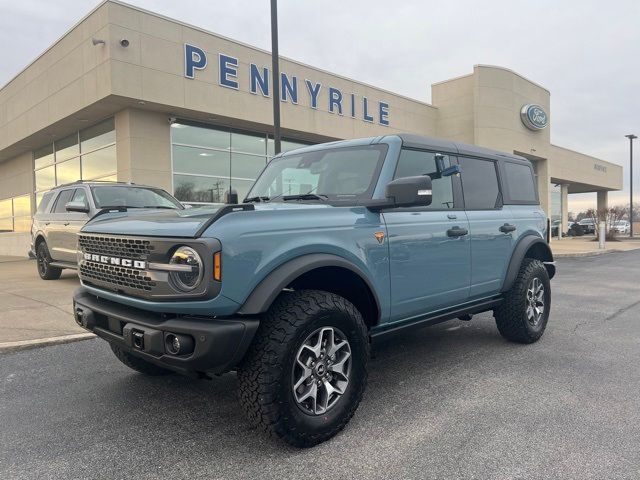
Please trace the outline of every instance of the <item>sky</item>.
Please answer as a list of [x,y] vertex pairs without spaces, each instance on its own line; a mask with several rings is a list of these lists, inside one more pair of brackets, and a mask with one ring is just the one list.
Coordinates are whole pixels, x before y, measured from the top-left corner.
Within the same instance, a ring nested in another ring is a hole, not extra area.
[[[624,165],[624,192],[610,193],[610,204],[628,204],[629,186],[629,142],[623,135],[630,133],[640,134],[640,62],[637,49],[640,44],[640,1],[548,0],[494,0],[482,2],[475,0],[406,0],[399,2],[384,0],[315,1],[299,0],[279,0],[279,38],[281,55],[416,99],[430,102],[430,84],[470,73],[474,64],[489,64],[510,68],[551,91],[551,143]],[[0,86],[8,81],[99,3],[95,0],[0,0]],[[129,3],[261,48],[270,49],[269,0],[129,0]],[[578,212],[595,205],[595,194],[569,195],[569,211]],[[640,202],[639,175],[634,175],[635,202]],[[640,144],[637,140],[636,149],[640,158]]]

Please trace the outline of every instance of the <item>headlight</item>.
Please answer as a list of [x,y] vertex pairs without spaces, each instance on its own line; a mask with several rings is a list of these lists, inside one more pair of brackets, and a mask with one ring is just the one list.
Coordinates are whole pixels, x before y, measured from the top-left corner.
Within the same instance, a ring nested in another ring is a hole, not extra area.
[[175,287],[180,291],[187,292],[194,290],[202,281],[204,270],[203,262],[197,252],[192,248],[185,246],[180,246],[174,253],[170,260],[170,265],[180,266],[184,268],[177,268],[171,271],[169,275]]

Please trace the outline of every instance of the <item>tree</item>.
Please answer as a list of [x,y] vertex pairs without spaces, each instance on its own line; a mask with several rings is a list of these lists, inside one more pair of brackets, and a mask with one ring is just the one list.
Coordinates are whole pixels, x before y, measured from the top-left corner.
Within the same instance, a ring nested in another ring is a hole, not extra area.
[[599,222],[605,222],[605,240],[615,240],[616,233],[612,228],[616,222],[624,219],[627,214],[627,206],[613,206],[608,208],[599,210],[591,209],[587,210],[585,218],[589,218],[593,220],[595,227],[596,239],[598,239],[600,233],[599,230]]

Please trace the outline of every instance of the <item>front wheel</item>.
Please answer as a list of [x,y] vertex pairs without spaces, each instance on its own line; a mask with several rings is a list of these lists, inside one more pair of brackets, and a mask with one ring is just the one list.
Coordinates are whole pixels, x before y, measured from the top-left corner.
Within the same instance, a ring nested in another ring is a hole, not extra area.
[[46,280],[54,280],[60,278],[62,270],[61,268],[51,266],[51,259],[46,242],[42,241],[38,245],[36,251],[36,259],[38,272],[41,279]]
[[549,317],[551,298],[550,282],[547,270],[541,261],[525,257],[512,288],[507,292],[503,303],[494,310],[494,317],[500,334],[508,340],[520,343],[534,343],[543,335]]
[[361,400],[366,385],[369,350],[366,327],[358,310],[346,299],[326,291],[303,290],[284,294],[274,304],[262,320],[254,342],[238,372],[240,402],[253,424],[297,447],[312,447],[332,437],[344,428],[355,412]]

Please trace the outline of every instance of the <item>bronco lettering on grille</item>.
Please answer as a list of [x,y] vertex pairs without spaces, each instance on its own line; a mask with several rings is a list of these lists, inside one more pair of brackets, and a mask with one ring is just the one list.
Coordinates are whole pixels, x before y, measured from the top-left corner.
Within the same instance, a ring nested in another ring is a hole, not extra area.
[[84,253],[83,256],[85,260],[105,264],[119,266],[130,268],[134,268],[143,270],[146,269],[146,261],[128,259],[88,253]]

